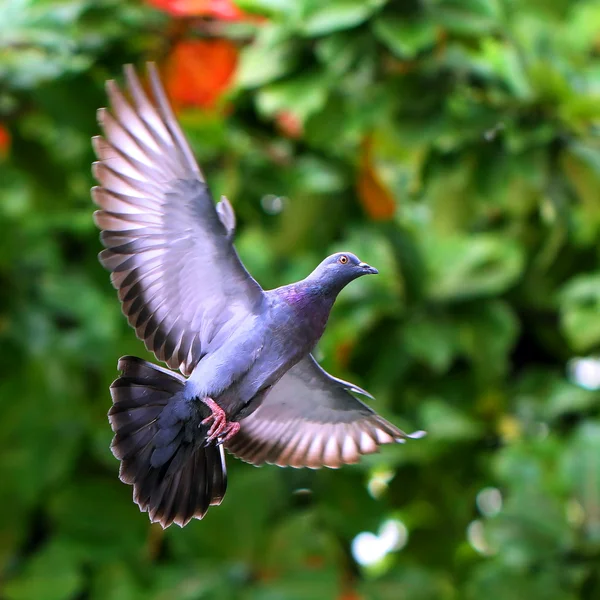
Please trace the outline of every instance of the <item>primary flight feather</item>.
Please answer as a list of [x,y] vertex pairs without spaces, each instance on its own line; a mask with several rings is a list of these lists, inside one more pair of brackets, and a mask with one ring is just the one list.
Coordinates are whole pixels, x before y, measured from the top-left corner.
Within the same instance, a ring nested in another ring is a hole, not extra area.
[[402,441],[409,436],[354,397],[368,392],[326,373],[310,355],[323,332],[337,294],[353,279],[378,272],[349,252],[328,256],[305,280],[265,292],[244,267],[234,248],[235,214],[226,197],[215,204],[203,176],[170,107],[154,65],[148,67],[151,94],[146,93],[132,66],[125,67],[126,94],[112,80],[106,84],[111,110],[101,109],[98,115],[103,134],[92,141],[98,158],[92,170],[99,184],[91,193],[100,210],[94,213],[104,247],[99,260],[109,270],[127,320],[154,356],[185,376],[134,357],[122,357],[117,365],[122,374],[111,386],[113,403],[108,416],[115,435],[111,450],[121,462],[120,478],[134,487],[134,501],[164,528],[174,522],[182,526],[194,518],[202,518],[210,506],[222,502],[227,482],[223,448],[249,463],[314,468],[358,462],[360,455],[377,451],[380,445]]

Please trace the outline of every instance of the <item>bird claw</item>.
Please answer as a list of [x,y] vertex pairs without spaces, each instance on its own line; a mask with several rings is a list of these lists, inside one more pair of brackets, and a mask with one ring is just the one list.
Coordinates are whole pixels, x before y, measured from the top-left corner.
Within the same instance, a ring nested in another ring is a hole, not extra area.
[[207,445],[216,440],[219,444],[223,444],[237,434],[240,428],[239,422],[228,421],[225,411],[212,399],[207,397],[201,400],[211,410],[211,414],[200,422],[204,425],[212,423],[207,433],[205,444]]
[[212,439],[212,438],[216,437],[225,426],[227,421],[225,411],[212,399],[207,397],[201,400],[211,410],[211,414],[200,422],[204,425],[212,423],[207,433],[207,437]]
[[218,442],[220,444],[224,444],[228,441],[238,433],[240,429],[240,423],[231,421],[226,424],[225,429],[221,433],[220,438]]

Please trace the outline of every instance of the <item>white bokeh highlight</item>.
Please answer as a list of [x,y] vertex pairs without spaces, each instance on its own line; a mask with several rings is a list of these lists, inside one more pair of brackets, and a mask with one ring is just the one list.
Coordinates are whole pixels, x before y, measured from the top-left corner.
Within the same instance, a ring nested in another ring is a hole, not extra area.
[[600,389],[600,358],[594,357],[586,357],[584,358],[575,358],[569,361],[567,368],[570,379],[577,385],[588,390],[596,390]]
[[501,492],[497,488],[491,487],[484,488],[477,494],[476,501],[477,506],[482,515],[486,517],[492,517],[498,514],[501,510],[503,501]]
[[368,567],[377,564],[383,560],[388,553],[399,550],[405,546],[408,540],[408,531],[405,525],[399,519],[388,519],[381,526],[377,535],[371,532],[362,532],[354,538],[351,548],[353,556],[359,565]]

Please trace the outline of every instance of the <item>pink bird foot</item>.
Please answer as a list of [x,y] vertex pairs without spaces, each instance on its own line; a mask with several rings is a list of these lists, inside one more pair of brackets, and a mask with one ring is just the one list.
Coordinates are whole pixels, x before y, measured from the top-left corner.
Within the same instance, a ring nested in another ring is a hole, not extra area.
[[211,414],[200,423],[204,425],[212,423],[207,433],[206,445],[218,439],[218,443],[224,443],[237,434],[240,428],[240,424],[232,421],[227,421],[227,417],[225,411],[212,399],[208,397],[201,400],[211,411]]
[[220,444],[224,444],[228,441],[238,433],[240,429],[240,422],[229,421],[226,425],[224,430],[221,435],[219,442]]

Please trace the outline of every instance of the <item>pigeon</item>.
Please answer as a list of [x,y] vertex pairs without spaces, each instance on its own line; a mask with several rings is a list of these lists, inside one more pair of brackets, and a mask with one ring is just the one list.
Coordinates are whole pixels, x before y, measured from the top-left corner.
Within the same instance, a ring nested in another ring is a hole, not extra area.
[[378,271],[348,251],[327,256],[303,281],[264,291],[242,264],[233,244],[236,225],[234,210],[225,196],[215,203],[165,94],[155,65],[148,64],[148,93],[131,65],[124,67],[125,83],[123,90],[112,79],[106,85],[110,108],[97,111],[103,135],[92,138],[97,159],[92,168],[98,185],[90,193],[99,210],[93,214],[104,248],[98,259],[109,272],[125,316],[145,345],[168,369],[129,355],[118,360],[119,377],[112,383],[109,419],[114,435],[110,449],[120,462],[120,480],[133,486],[134,502],[164,529],[173,523],[183,527],[193,518],[202,519],[210,506],[221,504],[228,484],[224,450],[249,463],[311,468],[332,467],[358,462],[362,455],[377,452],[380,446],[422,436],[423,432],[408,435],[378,415],[356,395],[372,398],[364,389],[326,373],[311,354],[323,333],[337,295],[350,281]]

